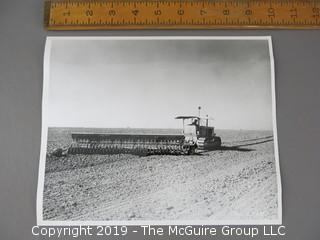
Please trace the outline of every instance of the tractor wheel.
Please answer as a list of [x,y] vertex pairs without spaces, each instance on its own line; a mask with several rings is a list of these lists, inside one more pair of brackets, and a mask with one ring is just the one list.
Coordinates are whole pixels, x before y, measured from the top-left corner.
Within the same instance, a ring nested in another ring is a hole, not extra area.
[[196,147],[194,146],[189,146],[188,153],[188,155],[192,155],[196,153],[195,152]]
[[214,143],[216,144],[213,144],[217,147],[221,147],[222,141],[221,143],[221,138],[219,137],[215,137],[214,139]]

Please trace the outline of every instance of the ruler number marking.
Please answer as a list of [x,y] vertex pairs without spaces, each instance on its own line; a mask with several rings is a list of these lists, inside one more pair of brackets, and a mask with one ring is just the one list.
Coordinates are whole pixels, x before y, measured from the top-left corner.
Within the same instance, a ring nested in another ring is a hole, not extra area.
[[93,10],[89,9],[88,8],[85,12],[86,16],[89,17],[93,16]]
[[200,10],[200,15],[202,16],[207,14],[207,11],[203,9]]
[[290,9],[290,17],[292,18],[294,18],[298,17],[298,12],[297,8],[294,8]]
[[249,16],[253,15],[253,11],[250,9],[246,9],[245,11],[245,15],[248,16]]
[[269,7],[268,10],[268,17],[275,17],[275,9],[273,7]]
[[177,12],[177,14],[181,16],[184,15],[185,11],[184,13],[184,9],[179,9]]
[[139,11],[138,9],[134,9],[133,11],[132,9],[132,14],[136,16],[138,15]]
[[66,17],[71,15],[71,14],[70,10],[67,11],[62,13],[63,16]]
[[162,12],[160,9],[156,9],[154,12],[154,15],[159,16],[163,13]]
[[115,16],[116,15],[116,11],[113,9],[112,9],[108,11],[108,15],[111,16]]
[[316,18],[320,17],[320,8],[316,7],[315,6],[312,10],[313,14],[313,17]]
[[223,15],[228,16],[230,15],[230,10],[228,9],[224,9],[223,11]]

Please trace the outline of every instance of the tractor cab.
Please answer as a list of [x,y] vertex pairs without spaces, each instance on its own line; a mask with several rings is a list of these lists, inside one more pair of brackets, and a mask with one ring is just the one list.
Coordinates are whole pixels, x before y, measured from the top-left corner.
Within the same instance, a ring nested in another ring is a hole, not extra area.
[[216,148],[221,146],[221,141],[220,137],[216,136],[213,126],[209,126],[209,122],[210,118],[208,116],[205,118],[201,118],[200,115],[200,110],[201,108],[199,106],[199,116],[178,116],[174,119],[180,119],[183,123],[183,127],[182,131],[186,142],[191,142],[196,143],[199,148],[202,149],[211,149]]
[[174,119],[181,119],[183,123],[183,127],[182,131],[185,136],[190,136],[198,138],[209,138],[215,136],[214,129],[214,127],[210,126],[209,125],[209,118],[202,118],[195,116],[178,116]]

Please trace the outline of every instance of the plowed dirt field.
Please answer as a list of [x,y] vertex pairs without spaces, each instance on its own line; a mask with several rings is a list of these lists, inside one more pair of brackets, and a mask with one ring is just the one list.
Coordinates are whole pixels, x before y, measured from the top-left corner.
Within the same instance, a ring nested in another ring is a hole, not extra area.
[[[254,220],[273,220],[277,218],[277,182],[272,132],[264,131],[238,131],[222,130],[216,132],[223,139],[223,147],[219,150],[212,151],[190,156],[152,156],[142,157],[130,155],[71,155],[59,158],[47,156],[43,202],[43,216],[44,220],[149,220]],[[70,129],[49,129],[48,146],[48,151],[58,146],[61,147],[70,144]]]

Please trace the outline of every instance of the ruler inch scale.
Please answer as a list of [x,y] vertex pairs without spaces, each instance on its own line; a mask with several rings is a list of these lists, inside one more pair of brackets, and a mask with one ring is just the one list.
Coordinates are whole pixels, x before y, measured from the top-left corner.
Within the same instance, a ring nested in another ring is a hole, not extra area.
[[93,30],[134,29],[320,29],[320,0],[163,0],[56,0],[45,1],[44,21],[46,29],[51,30]]

